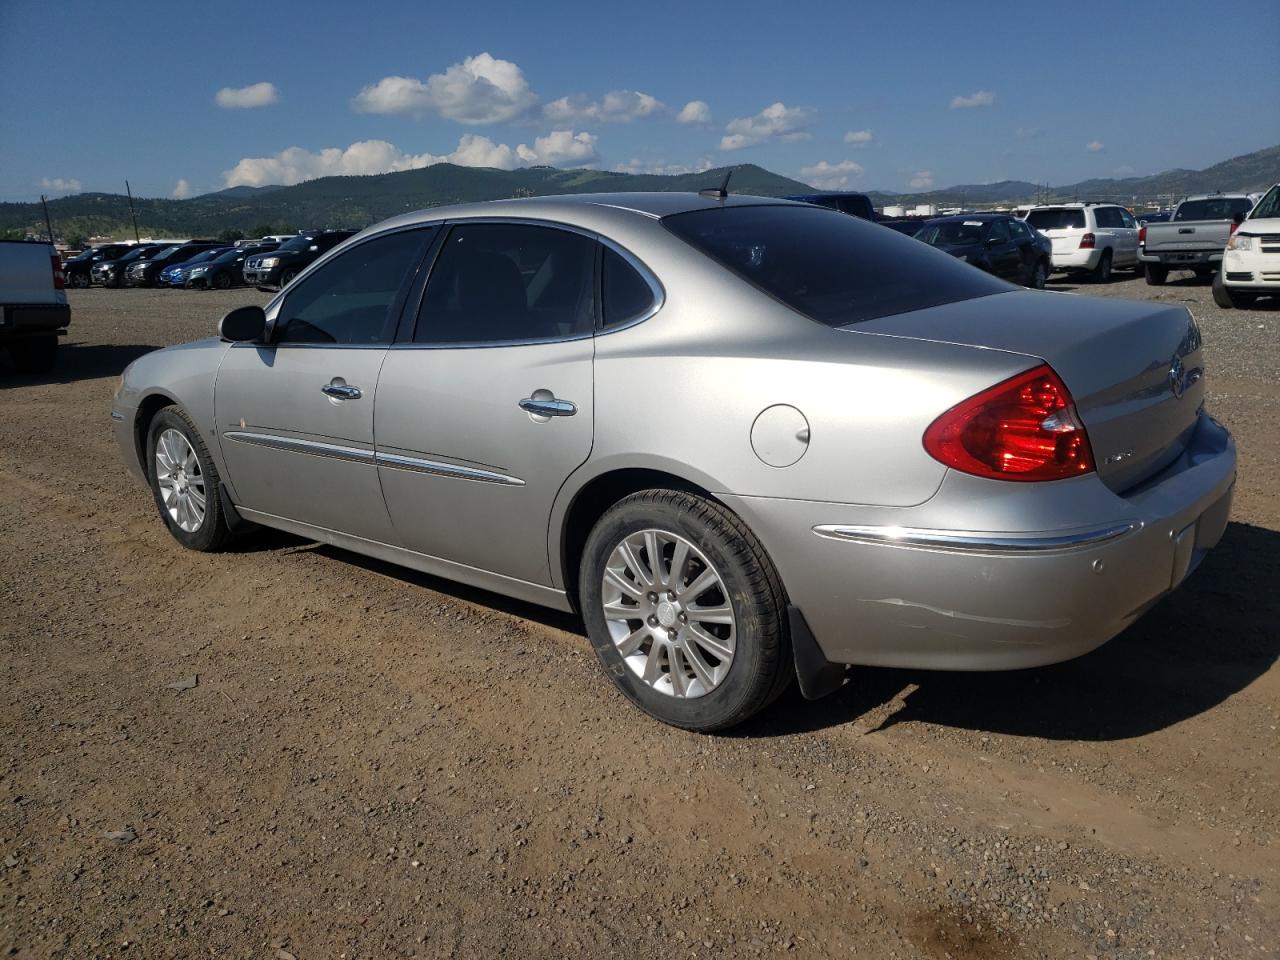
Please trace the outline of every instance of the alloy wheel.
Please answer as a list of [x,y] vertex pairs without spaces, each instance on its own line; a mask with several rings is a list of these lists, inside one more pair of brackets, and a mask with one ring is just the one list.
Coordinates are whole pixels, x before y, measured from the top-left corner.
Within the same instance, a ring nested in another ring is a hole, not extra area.
[[171,428],[163,431],[158,437],[155,452],[156,477],[164,507],[175,524],[185,532],[194,533],[203,525],[206,513],[207,491],[198,458],[190,442],[180,431]]
[[603,575],[601,596],[604,617],[615,647],[629,669],[654,690],[678,698],[696,698],[711,692],[726,678],[733,660],[736,640],[736,623],[728,590],[720,573],[698,547],[675,533],[648,528],[625,536],[612,550]]

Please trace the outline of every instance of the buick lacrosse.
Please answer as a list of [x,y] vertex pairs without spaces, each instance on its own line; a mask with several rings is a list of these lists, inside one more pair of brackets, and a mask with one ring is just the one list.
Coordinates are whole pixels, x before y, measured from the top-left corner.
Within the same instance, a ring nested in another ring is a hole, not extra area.
[[795,678],[810,699],[844,683],[848,664],[984,671],[1031,667],[1081,655],[1113,637],[1184,580],[1225,531],[1237,462],[1230,434],[1206,413],[1201,336],[1184,307],[1022,290],[884,227],[816,206],[711,192],[522,199],[420,211],[369,228],[317,260],[266,307],[231,311],[215,338],[145,354],[124,372],[111,414],[125,463],[152,491],[161,519],[182,546],[214,551],[244,526],[268,526],[549,607],[580,611],[605,672],[625,695],[658,720],[699,731],[729,728],[767,705]]

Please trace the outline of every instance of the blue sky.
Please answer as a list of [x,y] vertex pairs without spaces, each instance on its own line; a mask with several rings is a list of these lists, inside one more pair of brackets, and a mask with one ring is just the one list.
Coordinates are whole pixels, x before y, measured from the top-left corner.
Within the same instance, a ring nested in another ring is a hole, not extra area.
[[1241,2],[1220,13],[1197,2],[992,5],[937,3],[602,3],[251,2],[130,4],[0,0],[0,201],[80,191],[122,191],[126,176],[143,196],[192,195],[232,185],[289,182],[329,173],[369,173],[424,165],[441,160],[508,167],[534,163],[665,172],[748,161],[828,188],[907,190],[1010,178],[1056,183],[1201,166],[1280,142],[1280,2]]

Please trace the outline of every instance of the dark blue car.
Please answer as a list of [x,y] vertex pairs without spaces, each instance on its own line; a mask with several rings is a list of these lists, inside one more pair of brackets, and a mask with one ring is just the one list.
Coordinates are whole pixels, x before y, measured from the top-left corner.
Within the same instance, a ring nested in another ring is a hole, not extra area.
[[185,272],[185,285],[190,288],[223,289],[243,284],[243,266],[246,256],[275,250],[279,245],[276,241],[249,244],[224,250],[217,256],[198,264],[194,264]]
[[218,247],[203,251],[185,261],[167,266],[158,274],[157,286],[176,288],[181,288],[185,286],[187,277],[187,271],[193,266],[216,258],[234,248],[228,247]]

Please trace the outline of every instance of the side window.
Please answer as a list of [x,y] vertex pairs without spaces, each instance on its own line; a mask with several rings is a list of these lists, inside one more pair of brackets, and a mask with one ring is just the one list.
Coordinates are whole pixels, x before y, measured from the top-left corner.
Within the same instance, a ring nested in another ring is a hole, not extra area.
[[455,226],[449,234],[432,270],[414,332],[414,342],[446,344],[533,341],[592,334],[594,326],[594,281],[595,241],[582,235],[551,227],[521,224],[478,223]]
[[996,240],[1002,243],[1009,242],[1010,238],[1009,230],[1005,221],[994,221],[988,234],[988,240]]
[[603,327],[607,328],[626,323],[642,315],[651,309],[655,299],[653,291],[643,277],[620,255],[608,247],[603,247],[601,286]]
[[1023,223],[1016,220],[1006,222],[1013,237],[1014,241],[1019,243],[1028,241],[1032,239],[1031,234],[1027,226]]
[[1122,226],[1122,222],[1117,212],[1117,208],[1111,207],[1099,207],[1095,209],[1095,218],[1099,228],[1114,228]]
[[406,278],[421,257],[435,228],[427,228],[387,234],[370,240],[343,252],[295,285],[286,297],[278,313],[276,341],[281,342],[340,344],[374,344],[391,342],[395,320],[390,311]]
[[844,213],[865,219],[874,219],[873,212],[870,207],[869,201],[862,196],[839,198],[838,207]]
[[1137,226],[1134,218],[1127,209],[1120,208],[1119,213],[1122,223],[1125,228],[1133,229]]

